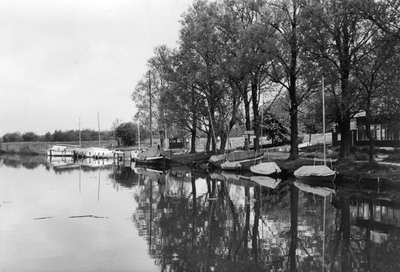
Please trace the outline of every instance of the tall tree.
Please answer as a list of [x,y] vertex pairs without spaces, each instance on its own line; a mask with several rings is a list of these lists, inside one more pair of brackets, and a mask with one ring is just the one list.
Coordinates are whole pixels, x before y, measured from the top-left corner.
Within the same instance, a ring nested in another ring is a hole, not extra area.
[[[221,86],[221,80],[219,76],[219,68],[216,64],[220,42],[213,22],[219,7],[215,2],[209,3],[203,0],[200,0],[195,2],[185,15],[182,21],[182,27],[180,33],[181,47],[190,52],[198,56],[198,62],[200,69],[193,79],[197,90],[204,98],[206,103],[206,107],[208,111],[210,128],[208,138],[211,142],[212,146],[212,150],[216,150],[216,115],[218,114],[217,107],[219,101],[223,98],[223,94]],[[209,148],[209,140],[206,147]]]
[[331,92],[334,97],[336,121],[338,124],[341,135],[341,145],[339,157],[343,159],[349,155],[350,151],[351,140],[350,121],[359,108],[359,91],[354,78],[357,56],[365,45],[369,43],[374,32],[374,29],[357,11],[356,1],[348,0],[339,1],[333,0],[322,2],[316,0],[311,1],[307,8],[307,15],[305,18],[307,22],[304,26],[304,34],[308,50],[318,63],[322,73],[325,73],[327,90]]
[[370,145],[369,154],[369,160],[374,161],[374,135],[371,130],[371,126],[374,118],[376,120],[377,115],[384,110],[382,107],[384,105],[381,98],[387,95],[394,86],[395,88],[398,79],[396,76],[400,68],[397,61],[398,59],[398,52],[395,51],[398,40],[376,29],[373,39],[362,48],[357,56],[358,60],[355,64],[355,75],[359,83],[360,93],[360,108],[366,112],[365,121],[366,134],[369,140]]
[[289,107],[291,140],[290,143],[291,146],[289,158],[293,160],[299,158],[299,151],[298,146],[299,142],[298,138],[299,134],[298,117],[299,104],[303,101],[312,88],[312,84],[306,84],[305,74],[310,72],[303,59],[305,59],[302,40],[301,27],[303,23],[303,13],[305,5],[302,1],[294,0],[288,1],[280,0],[278,1],[267,1],[263,13],[263,21],[266,27],[274,27],[277,37],[272,62],[268,74],[271,80],[282,86],[287,90],[290,101]]

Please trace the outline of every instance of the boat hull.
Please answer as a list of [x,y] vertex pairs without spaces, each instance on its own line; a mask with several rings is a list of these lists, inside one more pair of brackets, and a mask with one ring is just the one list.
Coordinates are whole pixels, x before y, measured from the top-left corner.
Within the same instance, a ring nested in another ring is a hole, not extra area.
[[136,164],[147,165],[160,165],[165,164],[165,158],[162,156],[158,157],[147,157],[143,159],[137,158],[135,160]]
[[260,154],[258,157],[251,159],[242,160],[238,161],[227,161],[221,164],[221,169],[227,171],[249,171],[251,166],[255,165],[261,162],[262,158],[263,158],[263,154]]
[[298,169],[294,172],[295,177],[299,180],[301,181],[318,182],[332,182],[336,179],[337,172],[331,169],[325,165],[315,165],[313,166],[303,166]]
[[259,164],[250,166],[250,171],[255,174],[259,175],[263,175],[267,176],[274,175],[281,173],[281,170],[278,165],[274,162],[260,162]]

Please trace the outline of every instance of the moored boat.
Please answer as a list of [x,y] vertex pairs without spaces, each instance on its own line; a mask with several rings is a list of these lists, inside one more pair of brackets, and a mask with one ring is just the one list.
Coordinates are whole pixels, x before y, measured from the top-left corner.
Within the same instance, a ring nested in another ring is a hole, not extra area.
[[323,122],[324,148],[323,152],[324,158],[323,160],[324,164],[322,165],[317,165],[307,166],[303,166],[296,170],[294,173],[297,179],[304,181],[321,182],[332,182],[336,179],[337,171],[330,168],[326,165],[326,153],[325,118],[325,113],[324,90],[324,76],[322,76],[322,96]]
[[201,163],[205,163],[211,159],[213,157],[215,157],[221,155],[220,152],[216,151],[204,151],[206,152],[187,153],[173,154],[169,156],[169,160],[171,163],[182,164],[186,165],[187,164]]
[[79,147],[74,145],[70,145],[56,144],[58,145],[54,145],[46,150],[46,154],[49,156],[72,156],[74,148],[75,148]]
[[274,162],[261,162],[258,164],[250,166],[250,171],[255,174],[260,175],[272,175],[281,173],[281,170],[279,166]]
[[312,165],[310,166],[306,165],[308,166],[303,166],[298,169],[294,172],[294,176],[298,179],[302,181],[309,181],[332,182],[335,180],[337,173],[336,171],[329,168],[328,166],[324,165]]
[[165,163],[165,157],[162,155],[160,146],[158,145],[156,145],[151,147],[147,150],[143,151],[137,155],[136,162],[136,164],[161,164]]
[[230,161],[228,160],[220,165],[222,170],[231,171],[245,171],[250,170],[250,167],[257,164],[261,162],[261,161],[264,156],[263,154],[258,154],[260,155],[255,155],[255,157],[241,160],[234,161]]
[[236,151],[228,153],[212,156],[209,160],[209,162],[212,167],[219,168],[230,171],[249,170],[250,166],[253,165],[258,164],[264,156],[264,153],[260,153],[255,151]]

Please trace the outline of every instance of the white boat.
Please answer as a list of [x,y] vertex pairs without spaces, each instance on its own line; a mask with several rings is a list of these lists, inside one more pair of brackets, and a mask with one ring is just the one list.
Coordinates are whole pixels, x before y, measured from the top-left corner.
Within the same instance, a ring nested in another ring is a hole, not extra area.
[[219,162],[215,163],[214,161],[214,166],[218,168],[218,164],[220,164],[219,166],[222,170],[231,171],[240,171],[249,170],[251,166],[260,163],[264,156],[264,153],[260,153],[255,151],[239,151],[237,152],[233,152],[225,154],[225,156],[224,161]]
[[77,148],[77,146],[73,145],[64,145],[60,144],[58,145],[54,145],[45,151],[48,156],[72,156],[74,148]]
[[324,89],[324,78],[322,75],[322,88],[323,124],[324,146],[324,154],[323,165],[302,166],[294,172],[294,175],[297,179],[305,181],[326,182],[332,182],[336,179],[337,171],[333,170],[326,165],[326,147],[325,124],[325,112]]
[[260,175],[271,175],[281,173],[281,170],[279,166],[274,162],[261,162],[261,163],[254,165],[250,166],[250,171],[253,173]]
[[335,180],[337,172],[336,171],[329,168],[328,166],[324,165],[313,165],[309,166],[303,166],[298,169],[294,172],[295,177],[300,180],[328,182],[331,182]]

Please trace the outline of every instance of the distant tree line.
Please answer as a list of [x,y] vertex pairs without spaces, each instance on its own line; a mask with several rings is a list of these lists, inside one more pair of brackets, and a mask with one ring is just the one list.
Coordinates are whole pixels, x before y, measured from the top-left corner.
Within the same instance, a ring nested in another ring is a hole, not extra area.
[[[78,130],[66,130],[68,131],[55,130],[54,133],[47,132],[47,133],[43,135],[39,135],[33,132],[20,133],[20,132],[7,133],[2,136],[3,142],[69,142],[73,141],[78,142],[80,138],[82,142],[83,141],[97,141],[99,138],[99,132],[94,130],[89,129],[85,129],[80,131]],[[114,139],[114,132],[110,131],[101,131],[100,136],[102,140],[109,140]]]

